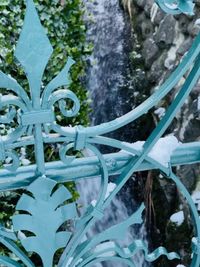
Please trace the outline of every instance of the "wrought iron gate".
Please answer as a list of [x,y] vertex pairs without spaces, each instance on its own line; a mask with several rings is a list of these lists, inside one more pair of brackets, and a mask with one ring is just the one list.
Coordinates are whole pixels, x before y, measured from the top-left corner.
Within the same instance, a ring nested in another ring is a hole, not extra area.
[[[166,255],[170,261],[180,257],[176,252],[169,252],[163,247],[158,248],[150,254],[143,240],[135,240],[126,248],[120,247],[116,240],[122,239],[129,226],[142,223],[142,214],[145,208],[143,203],[135,213],[122,223],[113,226],[90,239],[84,239],[87,232],[96,221],[103,218],[105,209],[135,171],[142,170],[159,169],[167,177],[175,182],[180,191],[186,199],[190,208],[195,228],[195,239],[191,240],[193,250],[191,266],[196,267],[200,266],[200,223],[198,213],[189,193],[176,175],[172,170],[172,166],[200,162],[200,143],[196,142],[179,145],[173,137],[162,137],[180,108],[198,80],[200,75],[200,35],[196,37],[191,47],[178,67],[158,90],[140,105],[127,114],[110,122],[92,127],[62,127],[56,120],[53,106],[57,104],[62,115],[68,117],[73,117],[79,112],[80,104],[78,98],[73,92],[66,89],[60,90],[59,87],[69,85],[68,73],[73,62],[70,57],[62,71],[42,90],[41,86],[42,76],[53,50],[49,40],[45,33],[32,0],[27,0],[27,9],[23,28],[15,52],[15,56],[22,66],[26,74],[29,83],[30,95],[9,75],[0,72],[0,87],[6,90],[0,99],[0,109],[8,113],[0,116],[0,123],[9,124],[17,115],[18,119],[18,125],[12,133],[0,137],[0,161],[5,162],[8,157],[12,159],[12,163],[4,164],[4,168],[0,170],[0,190],[4,191],[22,188],[26,190],[15,207],[18,212],[12,217],[13,229],[0,228],[0,242],[16,255],[17,259],[10,258],[6,256],[0,256],[0,265],[5,266],[35,266],[28,256],[31,251],[39,255],[45,267],[53,266],[54,252],[63,247],[64,251],[57,266],[80,267],[91,266],[98,262],[107,261],[120,261],[132,267],[136,266],[132,258],[138,250],[143,251],[147,261],[152,262],[162,255]],[[103,136],[133,122],[147,112],[172,90],[186,72],[189,73],[184,84],[175,97],[165,115],[145,142],[134,144],[126,143]],[[97,176],[101,179],[98,199],[88,207],[86,213],[82,216],[78,216],[76,204],[71,201],[71,194],[62,183]],[[156,0],[161,8],[170,14],[192,13],[194,5],[191,0]],[[19,166],[18,147],[33,146],[35,155],[35,164],[24,167]],[[59,155],[61,160],[57,162],[45,162],[44,151],[44,144],[60,143]],[[86,148],[91,151],[95,156],[77,159],[67,154],[70,149],[81,151]],[[166,151],[169,144],[173,144],[174,148],[170,150],[164,160],[155,156],[155,148],[161,144]],[[97,147],[99,144],[116,148],[121,152],[105,155],[101,154]],[[69,220],[74,221],[76,231],[60,230],[60,225]],[[118,176],[112,191],[108,195],[109,176],[114,174]],[[66,103],[67,99],[73,102],[73,108],[67,108]]]

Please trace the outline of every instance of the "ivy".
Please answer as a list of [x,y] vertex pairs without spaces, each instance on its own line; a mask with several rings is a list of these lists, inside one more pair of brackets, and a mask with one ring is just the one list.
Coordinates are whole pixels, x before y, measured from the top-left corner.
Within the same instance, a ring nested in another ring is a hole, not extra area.
[[[36,7],[39,13],[40,18],[49,38],[54,50],[53,54],[49,62],[43,78],[43,84],[45,85],[63,69],[69,55],[77,62],[71,67],[71,84],[69,88],[76,94],[79,99],[81,104],[81,108],[77,117],[70,119],[61,117],[59,123],[64,125],[77,124],[88,125],[89,102],[86,89],[84,87],[82,82],[85,76],[86,58],[92,51],[92,45],[86,42],[86,28],[83,20],[84,8],[81,0],[35,0]],[[22,68],[14,57],[14,50],[20,34],[23,24],[26,6],[24,0],[0,0],[0,70],[7,74],[9,74],[13,77],[28,91],[28,84],[27,79]],[[1,195],[0,216],[0,221],[5,224],[8,224],[9,220],[13,213],[14,207],[20,192],[8,192]],[[45,150],[46,159],[54,160],[58,159],[58,155],[52,155],[52,151],[55,147],[48,146]],[[68,183],[67,186],[71,192],[74,200],[78,198],[78,194],[75,190],[74,183]],[[29,158],[33,158],[33,149],[28,147],[26,150]],[[5,126],[0,124],[0,133],[6,134]]]
[[[71,71],[71,76],[72,82],[69,89],[76,93],[81,102],[81,110],[78,116],[71,120],[65,120],[62,122],[66,125],[66,123],[88,125],[88,108],[87,93],[81,82],[83,80],[85,72],[85,59],[87,55],[91,53],[92,46],[86,42],[86,28],[83,21],[84,6],[80,0],[37,0],[35,3],[42,23],[45,28],[54,50],[53,54],[48,65],[43,78],[44,85],[48,83],[54,76],[60,72],[66,61],[68,56],[71,56],[76,62]],[[18,40],[23,24],[25,9],[25,0],[0,0],[0,69],[4,72],[11,75],[24,87],[28,89],[27,79],[26,78],[22,68],[14,58],[14,49]]]

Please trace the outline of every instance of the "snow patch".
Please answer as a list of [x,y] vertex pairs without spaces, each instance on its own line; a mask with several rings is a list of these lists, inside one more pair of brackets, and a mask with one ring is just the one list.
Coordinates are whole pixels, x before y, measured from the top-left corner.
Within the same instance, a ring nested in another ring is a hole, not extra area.
[[97,202],[96,200],[92,200],[91,203],[92,206],[95,207]]
[[194,24],[195,25],[200,25],[200,18],[196,20]]
[[107,199],[112,192],[113,192],[116,187],[116,184],[111,182],[109,184],[108,182],[107,193],[106,191],[105,199]]
[[154,111],[154,114],[158,116],[160,120],[165,114],[166,110],[166,109],[162,107],[160,107]]
[[[109,182],[107,188],[107,193],[106,191],[105,199],[107,199],[112,192],[113,192],[116,187],[116,184],[111,182]],[[96,201],[95,199],[91,201],[91,205],[94,207],[95,207],[97,203],[97,199]]]
[[180,226],[184,221],[184,215],[183,211],[178,211],[180,212],[175,213],[170,217],[170,221],[176,224],[178,225],[176,226]]
[[[115,248],[115,243],[111,241],[107,242],[105,242],[98,245],[96,247],[94,250],[94,253],[98,253],[107,249]],[[115,256],[115,252],[114,251],[110,251],[106,252],[106,251],[102,253],[101,256],[102,257],[110,257]]]
[[151,22],[154,23],[155,18],[158,11],[158,5],[155,3],[154,3],[151,8],[150,15]]
[[24,157],[21,161],[23,166],[27,166],[31,164],[30,160],[29,160],[25,158]]
[[21,231],[20,232],[19,230],[17,235],[20,240],[25,240],[27,238],[25,234]]
[[68,267],[71,263],[73,261],[73,257],[70,257],[65,267]]
[[167,56],[167,57],[164,63],[165,67],[170,70],[173,69],[175,60],[176,60],[177,52],[177,51],[181,45],[184,41],[184,36],[180,31],[178,25],[178,21],[175,26],[176,33],[175,35],[175,39],[173,45],[169,50]]
[[11,157],[7,157],[5,160],[6,165],[7,164],[10,164],[12,162],[12,158]]
[[200,96],[198,96],[197,105],[197,110],[200,111]]
[[[157,161],[162,165],[166,166],[167,168],[172,154],[181,144],[178,140],[174,135],[170,135],[159,139],[152,149],[148,154],[148,156]],[[142,152],[145,141],[138,141],[132,144],[124,143],[125,144],[136,150],[140,152]]]
[[197,206],[198,211],[200,211],[200,191],[195,191],[194,193],[193,191],[192,198],[194,202]]

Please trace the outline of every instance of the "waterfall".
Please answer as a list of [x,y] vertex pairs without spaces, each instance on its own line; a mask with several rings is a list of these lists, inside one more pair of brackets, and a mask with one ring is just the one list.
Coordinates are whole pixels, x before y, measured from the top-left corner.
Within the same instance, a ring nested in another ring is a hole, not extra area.
[[[88,60],[88,67],[87,71],[86,84],[92,100],[91,108],[92,106],[91,122],[94,125],[113,119],[122,115],[131,109],[124,95],[124,88],[134,90],[134,87],[129,78],[130,74],[130,69],[129,54],[131,51],[131,26],[129,20],[125,15],[119,4],[119,0],[84,0],[86,11],[85,19],[87,26],[87,39],[94,44],[94,49],[92,54]],[[122,191],[115,198],[105,212],[104,218],[95,225],[88,234],[88,237],[124,220],[138,209],[138,205],[134,199],[133,192],[130,181],[129,185],[125,185]],[[94,200],[95,200],[98,194],[100,186],[100,179],[97,178],[93,179],[86,179],[78,182],[77,189],[80,194],[79,204],[84,208]],[[121,245],[128,245],[136,239],[140,238],[145,241],[146,236],[144,227],[143,225],[130,228],[123,240],[119,241]],[[143,254],[138,253],[134,259],[136,267],[144,267],[151,266],[144,261]],[[128,127],[127,130],[111,134],[112,137],[132,141],[126,138],[132,135]],[[95,265],[95,267],[103,266],[106,267],[125,267],[126,265],[114,262]],[[111,151],[104,148],[102,152],[107,152]],[[134,132],[135,139],[139,133]],[[112,182],[116,177],[111,177]]]

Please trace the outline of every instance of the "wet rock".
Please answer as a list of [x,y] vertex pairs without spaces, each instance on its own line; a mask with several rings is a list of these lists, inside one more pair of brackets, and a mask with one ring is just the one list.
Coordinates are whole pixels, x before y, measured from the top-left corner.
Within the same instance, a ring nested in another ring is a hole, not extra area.
[[200,0],[195,0],[195,4],[198,6],[200,6]]
[[169,47],[169,45],[173,44],[174,39],[175,35],[175,27],[176,21],[172,15],[167,15],[162,21],[155,36],[155,40],[159,47],[160,46],[161,48],[165,48]]
[[150,16],[150,14],[153,3],[154,5],[154,0],[146,0],[145,6],[144,9],[145,13],[149,18]]
[[195,118],[193,119],[191,119],[188,124],[184,134],[184,141],[187,142],[191,142],[198,139],[200,135],[200,123],[199,119]]
[[153,83],[158,82],[156,81],[161,80],[161,78],[163,75],[165,68],[164,63],[167,57],[167,53],[166,52],[162,54],[161,55],[161,56],[153,63],[149,73],[148,74],[148,79]]
[[152,23],[155,25],[160,25],[161,21],[163,20],[166,15],[166,13],[165,13],[159,8],[158,8],[156,13],[153,19],[152,18]]
[[179,170],[177,174],[181,179],[187,189],[191,192],[194,188],[195,184],[199,174],[198,175],[199,169],[196,165],[188,165],[186,166],[182,166]]
[[157,45],[153,39],[151,38],[147,38],[149,39],[146,39],[144,43],[143,48],[142,54],[145,61],[145,66],[149,68],[155,60],[157,57],[159,53],[159,49]]
[[144,20],[141,24],[141,29],[143,38],[145,39],[153,35],[154,29],[153,30],[153,25]]
[[[149,0],[133,0],[139,7],[140,13],[136,15],[134,31],[139,29],[139,41],[142,48],[142,57],[144,61],[143,65],[146,79],[149,85],[147,95],[165,80],[187,52],[191,46],[194,38],[200,31],[200,0],[195,0],[196,7],[194,16],[187,16],[183,14],[179,14],[174,16],[168,15],[156,6],[155,1]],[[200,107],[198,111],[200,91],[200,85],[197,85],[193,90],[179,113],[165,134],[173,132],[178,136],[181,141],[185,143],[200,140]],[[158,232],[161,243],[166,241],[173,244],[173,231],[169,233],[167,229],[167,216],[174,212],[181,204],[185,214],[187,209],[184,200],[174,187],[174,184],[170,185],[163,180],[159,182],[159,178],[153,180],[158,182],[159,192],[154,192],[160,208],[163,198],[167,204],[164,208],[166,215],[164,221],[157,221],[156,232]],[[200,176],[200,167],[196,165],[188,165],[177,169],[176,173],[180,178],[190,192],[195,189],[196,183]],[[190,242],[183,251],[185,254],[183,262],[185,266],[189,266],[190,258]],[[156,244],[158,237],[154,232],[151,236],[154,245]],[[164,100],[167,105],[171,103],[172,95],[169,94],[169,97]],[[188,213],[186,224],[188,225],[188,229],[192,228]],[[165,262],[159,262],[158,266],[172,267]],[[178,85],[181,87],[186,79],[182,78]],[[182,234],[187,237],[188,233],[184,228]],[[179,240],[185,240],[182,236]],[[155,201],[153,206],[157,207]],[[174,96],[177,91],[173,91]],[[167,232],[168,238],[165,237]],[[164,233],[162,236],[160,233]]]
[[192,91],[190,95],[190,96],[192,100],[193,101],[197,100],[200,94],[200,86],[198,83]]
[[188,32],[188,26],[190,22],[190,21],[189,17],[183,14],[181,14],[179,18],[179,28],[182,33],[187,34]]
[[143,11],[142,13],[137,16],[135,22],[135,28],[138,34],[141,35],[142,35],[142,22],[143,24],[146,20],[146,24],[148,24],[148,21]]
[[136,3],[139,7],[144,8],[146,4],[146,0],[136,0]]
[[194,37],[198,35],[200,31],[200,23],[195,23],[195,25],[192,21],[191,23],[189,23],[188,27],[188,31],[191,36]]
[[177,53],[182,56],[186,53],[191,46],[192,44],[193,39],[190,37],[188,37],[179,48],[178,47]]

